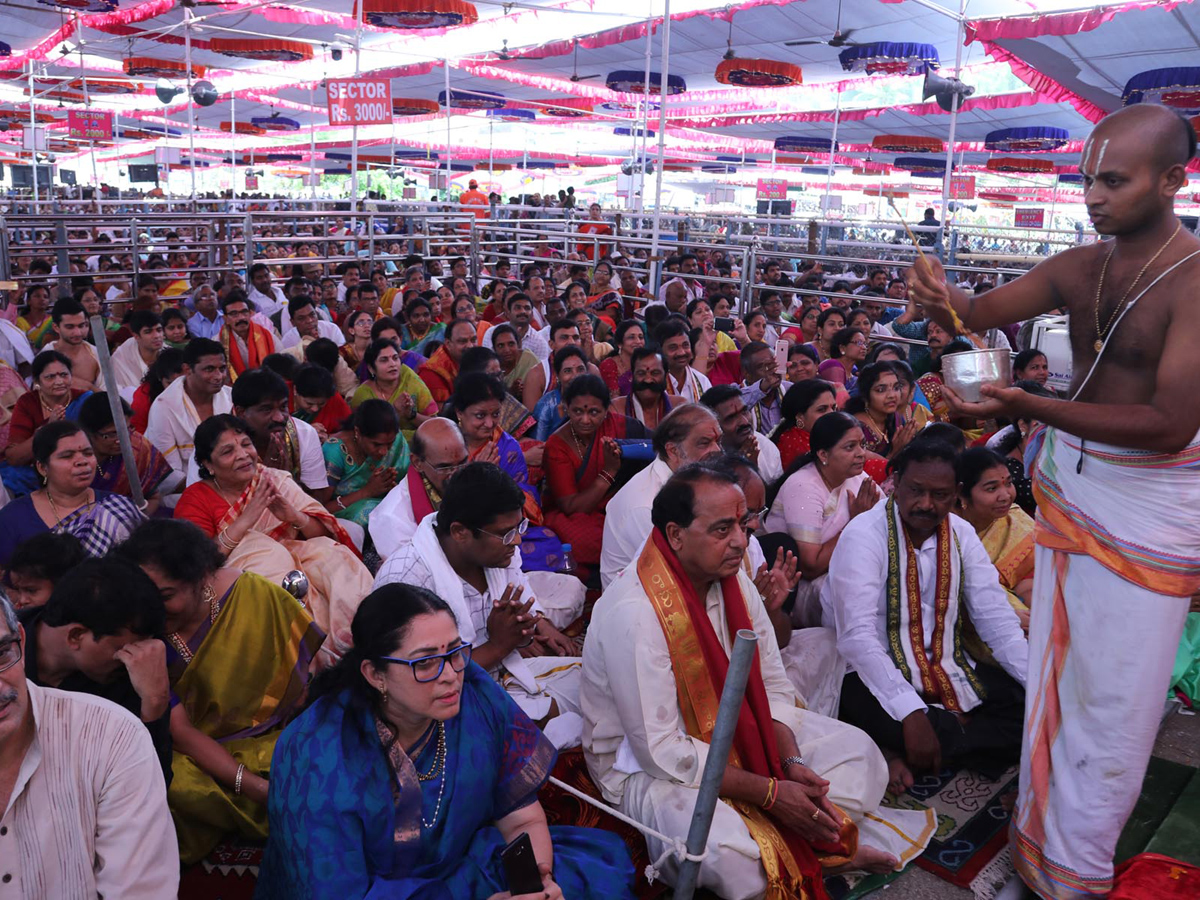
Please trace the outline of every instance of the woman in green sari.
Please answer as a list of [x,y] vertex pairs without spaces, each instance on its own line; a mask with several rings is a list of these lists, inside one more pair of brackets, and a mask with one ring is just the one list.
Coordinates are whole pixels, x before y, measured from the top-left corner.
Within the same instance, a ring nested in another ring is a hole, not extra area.
[[325,637],[302,605],[281,587],[257,575],[226,568],[218,545],[191,522],[157,518],[138,527],[115,552],[139,566],[161,590],[166,613],[166,659],[171,688],[170,731],[174,747],[168,799],[179,840],[181,861],[186,865],[201,860],[228,834],[262,842],[267,836],[268,777],[275,744],[284,726],[301,711],[310,674],[316,670],[317,653]]
[[394,408],[384,400],[368,399],[358,406],[351,420],[323,446],[329,482],[334,488],[334,496],[324,506],[337,517],[352,521],[366,529],[370,513],[407,472],[409,461],[408,443],[399,429],[399,418]]
[[371,376],[353,394],[350,400],[351,407],[355,409],[368,399],[383,399],[396,409],[400,419],[402,433],[409,440],[416,428],[427,419],[436,415],[437,409],[433,397],[425,383],[412,369],[402,363],[400,347],[388,339],[378,338],[371,343],[362,358]]

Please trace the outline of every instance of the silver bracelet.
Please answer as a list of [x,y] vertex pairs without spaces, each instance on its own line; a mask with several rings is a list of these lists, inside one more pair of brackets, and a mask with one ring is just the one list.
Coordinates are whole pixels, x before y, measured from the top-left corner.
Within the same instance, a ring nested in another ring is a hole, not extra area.
[[240,795],[242,792],[242,783],[244,774],[246,768],[244,764],[239,764],[236,773],[234,781],[234,791],[235,795]]
[[807,764],[803,757],[799,755],[787,756],[782,761],[782,767],[785,772],[791,765],[799,765],[807,767]]

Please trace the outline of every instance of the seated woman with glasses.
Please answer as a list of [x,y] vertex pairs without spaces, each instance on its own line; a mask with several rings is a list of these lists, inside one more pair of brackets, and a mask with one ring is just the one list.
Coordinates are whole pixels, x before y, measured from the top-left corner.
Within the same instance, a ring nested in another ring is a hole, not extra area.
[[[97,466],[93,487],[110,493],[131,497],[132,492],[107,392],[92,393],[83,403],[79,415],[79,422],[87,430],[96,456]],[[159,507],[161,496],[172,493],[183,477],[173,470],[165,458],[149,440],[128,425],[132,412],[130,405],[121,400],[142,493],[147,505],[144,513],[152,516]]]
[[613,833],[587,828],[549,827],[537,795],[556,759],[554,747],[521,710],[471,659],[472,645],[463,642],[451,608],[433,592],[409,585],[391,584],[374,591],[361,604],[352,624],[353,647],[338,665],[319,676],[310,689],[311,706],[283,732],[273,760],[269,808],[271,833],[258,882],[258,900],[338,897],[437,898],[441,900],[501,900],[510,894],[499,852],[513,839],[528,834],[542,884],[532,898],[619,900],[632,897],[633,868],[623,842]]
[[321,651],[335,661],[349,644],[349,624],[360,600],[371,590],[371,577],[339,520],[299,487],[289,473],[262,465],[245,421],[225,413],[208,418],[196,429],[194,444],[201,480],[184,489],[173,516],[193,522],[221,546],[230,566],[258,573],[277,585],[296,569],[306,575],[309,587],[303,603],[329,638]]
[[267,835],[266,799],[272,755],[283,726],[299,713],[324,635],[301,605],[279,586],[258,575],[227,568],[219,547],[190,522],[160,520],[143,524],[115,552],[142,569],[161,591],[166,613],[166,662],[171,688],[170,731],[174,749],[168,799],[175,821],[184,865],[201,860],[225,836],[234,834],[261,842]]

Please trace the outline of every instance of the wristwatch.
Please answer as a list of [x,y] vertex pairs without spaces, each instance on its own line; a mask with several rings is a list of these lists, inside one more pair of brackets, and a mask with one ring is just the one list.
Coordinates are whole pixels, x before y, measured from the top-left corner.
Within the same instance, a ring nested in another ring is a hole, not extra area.
[[785,772],[792,765],[799,765],[807,767],[807,764],[803,757],[799,755],[795,755],[784,758],[782,761],[782,767]]

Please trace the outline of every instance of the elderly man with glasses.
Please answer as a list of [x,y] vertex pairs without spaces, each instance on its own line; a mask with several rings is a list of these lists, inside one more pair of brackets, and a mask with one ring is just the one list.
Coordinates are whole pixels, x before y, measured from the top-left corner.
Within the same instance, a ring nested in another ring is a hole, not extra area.
[[39,686],[28,680],[22,662],[27,638],[7,597],[0,595],[0,891],[4,897],[118,897],[129,900],[176,897],[179,880],[179,857],[174,826],[167,805],[164,777],[149,734],[136,716],[112,703],[93,695]]
[[409,543],[387,559],[375,578],[376,588],[393,582],[429,588],[445,600],[454,612],[463,641],[473,645],[472,658],[496,678],[559,747],[575,746],[580,742],[579,676],[581,663],[575,643],[564,635],[546,614],[552,612],[564,627],[580,610],[543,608],[521,568],[520,543],[529,523],[523,513],[524,493],[513,479],[492,463],[469,463],[447,480],[439,510],[423,517]]
[[370,515],[368,529],[376,550],[382,558],[388,559],[408,545],[423,518],[439,509],[448,479],[468,462],[468,456],[464,438],[457,424],[449,419],[435,418],[422,423],[416,430],[410,446],[411,460],[406,476],[390,491]]

